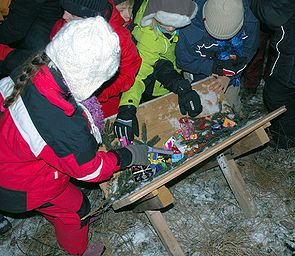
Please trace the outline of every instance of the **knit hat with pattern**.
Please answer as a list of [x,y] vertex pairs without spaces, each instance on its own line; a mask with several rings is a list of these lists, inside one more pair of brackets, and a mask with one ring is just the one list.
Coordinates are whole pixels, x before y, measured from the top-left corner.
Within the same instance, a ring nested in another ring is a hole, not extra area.
[[86,99],[92,95],[102,84],[113,76],[119,67],[120,59],[120,52],[119,39],[117,35],[108,24],[101,16],[84,19],[74,20],[69,22],[56,34],[51,43],[48,44],[45,51],[55,65],[60,71],[73,96],[78,102]]
[[103,14],[108,7],[108,0],[60,0],[61,5],[63,9],[76,16],[85,18],[86,17],[93,17],[99,15],[104,16]]
[[242,0],[207,0],[203,7],[203,14],[204,24],[207,31],[211,36],[217,39],[222,40],[226,40],[231,38],[237,34],[243,25],[244,19],[244,9]]
[[169,26],[173,26],[174,28],[178,28],[183,27],[191,23],[191,19],[195,18],[198,8],[197,4],[191,0],[149,0],[145,12],[141,21],[141,25],[144,27],[151,24],[153,18],[155,19],[164,25]]

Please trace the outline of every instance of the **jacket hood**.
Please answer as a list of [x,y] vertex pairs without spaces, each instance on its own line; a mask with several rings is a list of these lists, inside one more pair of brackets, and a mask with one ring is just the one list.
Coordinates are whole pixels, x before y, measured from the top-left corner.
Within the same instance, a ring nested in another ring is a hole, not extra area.
[[56,70],[52,68],[50,70],[47,66],[43,66],[35,75],[32,79],[32,81],[38,90],[43,96],[47,98],[50,103],[62,109],[67,116],[71,116],[74,112],[77,106],[74,100],[70,102],[65,99],[71,94],[67,86],[63,83],[61,74]]
[[168,26],[172,26],[176,28],[180,28],[190,24],[192,19],[194,18],[198,10],[197,4],[191,0],[181,0],[183,1],[175,0],[150,0],[148,3],[142,19],[141,24],[143,27],[148,26],[152,23],[153,18],[164,25]]

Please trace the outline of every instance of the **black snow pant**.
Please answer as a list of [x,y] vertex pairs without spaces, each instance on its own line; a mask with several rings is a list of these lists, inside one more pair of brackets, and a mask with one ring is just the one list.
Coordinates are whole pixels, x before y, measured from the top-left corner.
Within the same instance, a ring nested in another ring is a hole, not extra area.
[[284,105],[287,107],[287,111],[271,122],[270,130],[274,145],[278,148],[289,149],[287,148],[295,147],[295,84],[285,84],[276,79],[272,76],[270,76],[267,81],[264,90],[264,101],[267,107],[270,112]]

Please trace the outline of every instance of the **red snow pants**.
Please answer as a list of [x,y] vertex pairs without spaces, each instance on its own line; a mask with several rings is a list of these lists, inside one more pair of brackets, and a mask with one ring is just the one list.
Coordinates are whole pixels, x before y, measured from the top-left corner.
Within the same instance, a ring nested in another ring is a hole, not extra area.
[[70,182],[68,186],[63,193],[49,202],[51,205],[49,207],[37,209],[48,221],[54,225],[57,240],[60,246],[66,251],[71,254],[76,255],[82,255],[86,249],[88,245],[88,231],[89,225],[87,224],[81,226],[80,214],[83,203],[83,195],[81,191],[76,187],[72,184]]

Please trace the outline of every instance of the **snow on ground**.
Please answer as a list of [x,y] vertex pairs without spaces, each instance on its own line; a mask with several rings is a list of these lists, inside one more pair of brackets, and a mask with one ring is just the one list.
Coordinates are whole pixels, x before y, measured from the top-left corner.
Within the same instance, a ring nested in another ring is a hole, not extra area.
[[[247,187],[257,207],[258,211],[256,218],[246,218],[241,210],[220,170],[216,168],[203,173],[191,170],[190,174],[170,184],[170,189],[175,199],[174,205],[162,212],[168,224],[186,255],[195,256],[267,256],[291,256],[295,254],[295,150],[278,150],[266,146],[244,157],[237,161]],[[134,213],[130,211],[115,212],[111,209],[101,215],[99,219],[90,226],[90,241],[101,240],[106,246],[105,256],[164,256],[168,254],[144,213]],[[35,216],[28,218],[12,219],[13,229],[0,238],[0,256],[17,256],[28,255],[32,256],[67,255],[56,243],[52,226],[40,216]],[[252,97],[247,100],[250,114],[254,116],[261,113],[261,99]],[[92,200],[102,201],[100,192],[92,191],[91,196]]]

